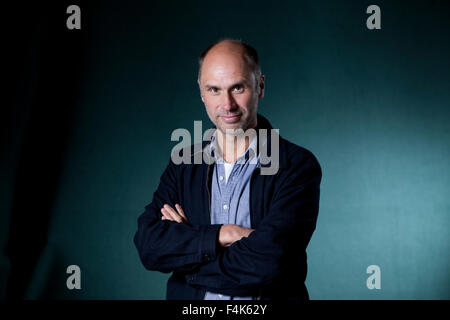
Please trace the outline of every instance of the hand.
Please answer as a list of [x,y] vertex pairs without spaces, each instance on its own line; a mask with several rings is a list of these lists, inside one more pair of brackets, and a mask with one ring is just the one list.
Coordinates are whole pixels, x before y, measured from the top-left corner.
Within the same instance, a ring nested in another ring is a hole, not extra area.
[[244,237],[248,237],[255,229],[244,228],[234,224],[228,224],[226,225],[222,225],[219,232],[219,244],[223,247],[228,247],[236,241],[240,240]]
[[183,210],[179,204],[175,205],[177,211],[175,211],[172,207],[167,204],[166,204],[161,208],[161,212],[163,215],[160,220],[168,220],[173,221],[178,223],[183,222],[188,222],[188,220]]

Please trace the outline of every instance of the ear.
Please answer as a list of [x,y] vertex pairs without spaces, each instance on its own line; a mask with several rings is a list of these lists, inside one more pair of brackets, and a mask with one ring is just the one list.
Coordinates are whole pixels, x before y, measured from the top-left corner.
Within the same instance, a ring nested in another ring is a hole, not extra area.
[[197,85],[198,83],[200,93],[201,99],[203,102],[204,104],[204,98],[202,93],[201,84],[199,79],[197,79]]
[[258,98],[261,99],[264,97],[265,81],[265,76],[263,75],[262,74],[259,82],[258,91]]

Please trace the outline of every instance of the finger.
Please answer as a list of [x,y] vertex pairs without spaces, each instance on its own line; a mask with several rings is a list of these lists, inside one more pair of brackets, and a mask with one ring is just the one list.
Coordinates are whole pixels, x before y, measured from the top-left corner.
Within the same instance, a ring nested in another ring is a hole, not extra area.
[[182,217],[185,221],[189,221],[188,220],[183,210],[179,204],[176,204],[175,206],[178,212]]
[[172,221],[181,222],[181,218],[175,210],[169,205],[165,204],[164,207],[165,210],[168,215],[170,215]]
[[171,216],[173,221],[180,222],[182,222],[182,219],[178,213],[170,206],[166,204],[165,206],[164,204],[164,208]]
[[174,221],[171,215],[163,208],[161,209],[161,213],[162,213],[164,218],[167,220]]

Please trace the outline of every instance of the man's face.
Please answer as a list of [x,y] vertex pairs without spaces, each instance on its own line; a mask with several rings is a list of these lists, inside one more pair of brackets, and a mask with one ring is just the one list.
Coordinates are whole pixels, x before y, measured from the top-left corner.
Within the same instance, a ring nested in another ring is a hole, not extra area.
[[216,51],[214,47],[207,55],[203,62],[200,79],[200,84],[202,99],[205,105],[208,116],[220,131],[225,134],[232,134],[234,130],[239,129],[245,130],[256,127],[257,115],[258,99],[262,98],[264,93],[264,76],[258,81],[242,55],[242,49],[238,48],[218,48]]

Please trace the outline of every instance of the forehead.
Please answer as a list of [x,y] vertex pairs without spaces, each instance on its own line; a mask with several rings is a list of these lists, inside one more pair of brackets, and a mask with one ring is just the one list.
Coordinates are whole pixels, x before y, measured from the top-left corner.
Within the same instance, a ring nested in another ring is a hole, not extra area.
[[202,83],[214,81],[221,82],[231,82],[239,78],[251,79],[251,69],[244,56],[242,50],[215,50],[207,54],[203,62],[201,73],[201,81]]

